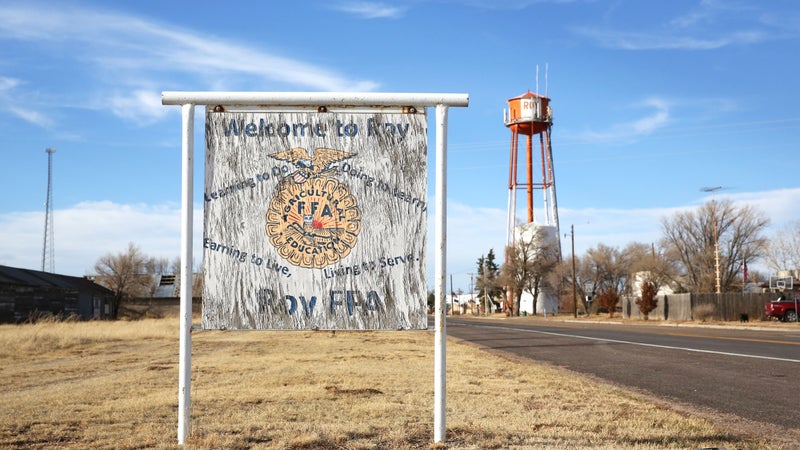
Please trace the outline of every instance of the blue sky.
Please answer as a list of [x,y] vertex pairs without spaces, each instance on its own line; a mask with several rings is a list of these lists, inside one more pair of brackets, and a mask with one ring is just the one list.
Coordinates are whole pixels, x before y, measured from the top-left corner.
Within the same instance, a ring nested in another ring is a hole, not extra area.
[[[466,290],[477,259],[491,248],[501,256],[505,237],[510,132],[502,124],[507,99],[537,88],[550,97],[554,115],[552,142],[562,235],[574,223],[577,255],[600,243],[621,247],[632,241],[654,243],[660,236],[660,219],[709,201],[703,186],[723,186],[715,195],[757,207],[771,218],[774,229],[799,218],[800,102],[800,6],[794,1],[553,1],[425,0],[398,2],[345,1],[263,2],[147,1],[81,1],[66,2],[4,1],[0,8],[0,128],[3,175],[0,179],[0,264],[37,269],[41,267],[47,173],[46,147],[54,147],[53,195],[56,273],[87,275],[100,255],[122,251],[133,241],[148,255],[173,258],[180,253],[180,107],[161,105],[161,91],[352,91],[469,93],[470,107],[450,109],[448,144],[448,267],[457,287]],[[197,111],[195,259],[199,263],[202,216],[202,110]],[[429,110],[429,162],[433,165],[434,110]]]

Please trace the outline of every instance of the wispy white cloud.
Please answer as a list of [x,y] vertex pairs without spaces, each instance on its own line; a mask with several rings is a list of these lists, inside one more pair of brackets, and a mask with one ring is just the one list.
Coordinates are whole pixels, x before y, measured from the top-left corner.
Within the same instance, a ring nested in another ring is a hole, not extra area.
[[734,32],[712,37],[699,37],[667,31],[662,33],[648,32],[624,31],[600,28],[582,27],[573,27],[572,31],[596,41],[599,45],[608,48],[626,50],[711,50],[738,44],[751,44],[767,40],[767,35],[760,31],[751,30]]
[[9,107],[9,111],[13,113],[16,116],[30,123],[40,126],[46,127],[52,125],[52,120],[45,114],[35,110],[12,106],[13,107]]
[[755,9],[753,6],[747,6],[726,1],[712,0],[701,0],[698,4],[692,7],[689,11],[670,20],[668,24],[680,28],[685,28],[710,25],[725,19],[731,12],[735,15],[747,14],[751,16]]
[[161,97],[157,91],[153,90],[138,90],[113,96],[109,100],[109,105],[115,115],[122,118],[132,120],[140,124],[146,124],[166,116],[169,112],[161,103]]
[[20,81],[18,79],[0,76],[0,95],[4,94],[18,85]]
[[[136,243],[146,255],[172,259],[180,255],[180,206],[170,204],[156,205],[134,204],[120,204],[107,201],[94,202],[83,202],[65,209],[56,209],[53,213],[54,247],[56,272],[69,275],[80,276],[92,273],[95,262],[103,255],[123,251],[130,242]],[[44,211],[0,213],[0,235],[15,237],[5,242],[0,251],[0,264],[37,270],[41,267],[42,235],[44,228]],[[198,208],[195,213],[195,236],[202,236],[202,210]],[[202,254],[198,243],[194,252],[194,261],[200,261]]]
[[712,50],[729,46],[754,44],[783,37],[786,29],[767,19],[773,15],[761,13],[756,5],[745,5],[715,0],[704,0],[683,13],[676,9],[676,16],[659,18],[657,22],[648,26],[646,30],[622,29],[607,25],[603,26],[583,26],[570,28],[574,33],[589,38],[602,47],[624,50]]
[[669,120],[669,106],[664,100],[656,98],[652,98],[645,102],[646,106],[654,108],[655,112],[649,116],[637,120],[631,123],[630,128],[634,134],[639,135],[646,134],[650,134],[667,124]]
[[[0,41],[25,41],[38,43],[37,50],[61,58],[71,58],[76,71],[81,70],[81,76],[92,77],[82,98],[113,99],[109,106],[100,100],[89,108],[110,108],[113,113],[125,119],[136,117],[135,122],[148,123],[164,116],[159,97],[144,91],[158,92],[180,81],[182,85],[199,86],[200,90],[220,79],[248,80],[248,85],[258,84],[260,91],[266,85],[281,84],[309,90],[344,91],[370,91],[379,87],[377,82],[350,78],[331,69],[266,51],[248,44],[224,40],[216,36],[179,29],[174,26],[120,13],[99,11],[70,6],[46,9],[39,4],[0,5]],[[1,79],[0,87],[12,88],[9,79]]]
[[717,198],[730,198],[734,203],[751,206],[759,211],[764,212],[771,221],[771,229],[777,229],[792,221],[800,219],[800,215],[795,208],[785,206],[795,204],[800,196],[800,188],[788,188],[762,192],[746,192],[728,195],[724,194],[718,195]]
[[606,131],[588,131],[576,134],[575,137],[580,140],[596,142],[601,141],[629,141],[644,136],[650,135],[668,125],[670,121],[670,105],[668,101],[656,97],[652,97],[645,100],[639,107],[648,109],[649,111],[647,115],[637,119],[622,123],[614,124],[606,127]]
[[463,4],[478,8],[490,10],[505,10],[516,11],[525,9],[532,6],[547,4],[566,4],[588,2],[592,2],[595,0],[506,0],[502,1],[492,0],[453,0],[453,3]]
[[26,104],[29,103],[21,100],[22,96],[16,91],[24,84],[21,80],[14,78],[0,76],[0,100],[3,104],[8,105],[6,109],[15,116],[35,125],[42,127],[49,127],[53,123],[50,117]]
[[794,11],[766,11],[757,16],[759,24],[776,31],[776,38],[797,38],[800,34],[800,12]]
[[407,9],[401,7],[391,6],[381,2],[359,1],[350,1],[332,5],[332,9],[349,14],[365,19],[381,19],[388,18],[392,19],[402,17]]

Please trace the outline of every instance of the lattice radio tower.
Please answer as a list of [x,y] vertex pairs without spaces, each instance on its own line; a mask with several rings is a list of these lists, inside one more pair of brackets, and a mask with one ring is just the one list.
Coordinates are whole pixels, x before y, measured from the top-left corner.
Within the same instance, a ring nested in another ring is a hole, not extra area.
[[46,205],[45,224],[42,255],[42,272],[47,271],[51,273],[55,273],[54,248],[53,216],[52,209],[52,156],[55,151],[55,148],[48,148],[44,151],[48,154],[48,171],[47,194]]

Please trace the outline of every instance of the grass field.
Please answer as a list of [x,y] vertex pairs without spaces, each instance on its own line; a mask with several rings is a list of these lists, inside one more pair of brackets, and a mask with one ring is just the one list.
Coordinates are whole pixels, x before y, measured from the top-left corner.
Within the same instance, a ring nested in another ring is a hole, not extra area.
[[[447,348],[447,444],[433,445],[433,335],[429,332],[203,332],[193,333],[192,405],[191,434],[186,447],[209,449],[436,449],[644,449],[724,447],[731,449],[779,449],[758,437],[741,435],[694,415],[667,407],[662,403],[552,367],[510,360],[451,340]],[[178,318],[116,322],[56,322],[0,326],[0,448],[122,448],[177,448]]]

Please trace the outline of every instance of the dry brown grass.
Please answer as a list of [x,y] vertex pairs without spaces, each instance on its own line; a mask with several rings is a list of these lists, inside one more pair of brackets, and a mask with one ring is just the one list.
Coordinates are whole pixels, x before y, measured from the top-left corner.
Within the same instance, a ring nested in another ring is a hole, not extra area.
[[[718,447],[745,449],[774,449],[757,438],[737,436],[720,430],[711,423],[665,407],[608,385],[588,381],[558,369],[505,359],[466,345],[450,342],[447,349],[447,445],[433,445],[433,335],[425,332],[194,332],[193,337],[192,433],[188,448],[361,449],[534,449],[644,449]],[[0,448],[176,448],[178,321],[174,318],[123,322],[51,323],[0,326]]]

